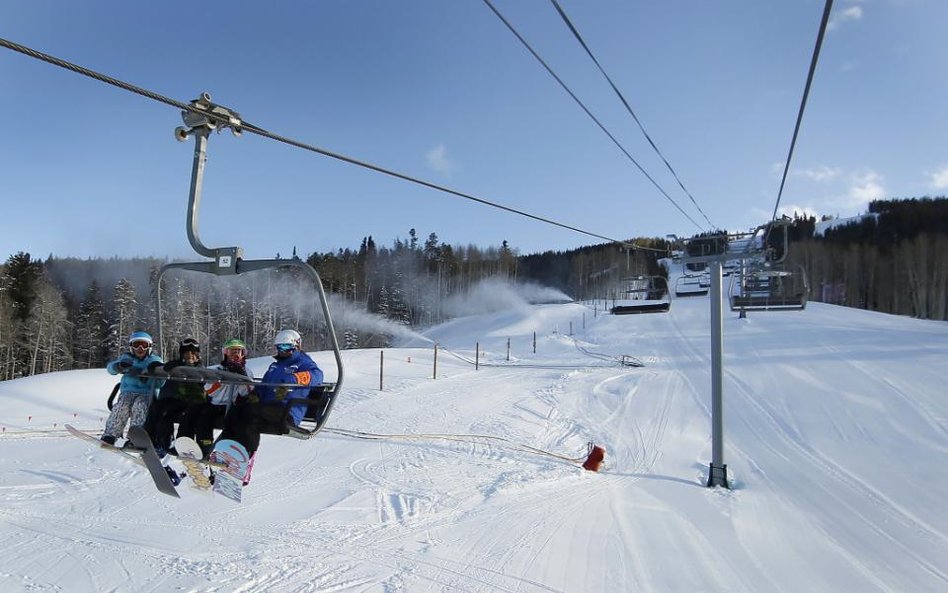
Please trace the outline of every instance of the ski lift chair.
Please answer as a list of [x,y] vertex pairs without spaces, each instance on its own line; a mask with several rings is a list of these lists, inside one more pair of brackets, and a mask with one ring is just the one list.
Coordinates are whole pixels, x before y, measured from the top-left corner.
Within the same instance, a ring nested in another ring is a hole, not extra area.
[[639,276],[627,279],[626,297],[621,304],[614,305],[610,310],[611,314],[618,315],[669,312],[671,304],[667,280],[661,276]]
[[[202,93],[201,97],[191,102],[191,109],[181,112],[185,126],[176,128],[173,134],[177,140],[183,142],[191,135],[195,140],[187,224],[188,239],[193,249],[200,255],[211,259],[211,261],[172,263],[163,266],[156,277],[156,311],[159,352],[164,342],[162,330],[161,281],[165,273],[174,269],[179,269],[222,276],[234,275],[271,268],[295,268],[312,281],[325,322],[328,338],[334,355],[337,371],[336,382],[326,382],[312,388],[307,398],[292,401],[285,408],[282,417],[274,419],[262,432],[269,434],[289,435],[299,438],[310,438],[324,426],[343,383],[343,364],[326,296],[319,276],[315,269],[294,255],[293,259],[243,260],[240,247],[207,248],[200,240],[197,229],[197,211],[200,202],[208,138],[211,131],[229,128],[236,136],[240,135],[243,123],[238,113],[211,102],[209,93]],[[298,427],[288,421],[290,407],[306,404],[304,419]]]
[[706,274],[688,275],[680,276],[676,282],[675,297],[681,297],[705,296],[709,293],[710,282],[706,280],[709,276]]
[[742,270],[738,275],[731,276],[730,295],[730,307],[732,311],[741,311],[758,310],[762,311],[799,310],[805,309],[808,298],[809,289],[805,272],[801,265],[794,268],[779,266],[767,268],[757,266]]

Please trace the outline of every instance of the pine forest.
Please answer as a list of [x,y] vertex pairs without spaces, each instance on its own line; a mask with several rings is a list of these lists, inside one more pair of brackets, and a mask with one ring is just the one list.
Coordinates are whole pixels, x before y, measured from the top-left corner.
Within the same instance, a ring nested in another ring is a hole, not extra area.
[[[523,256],[505,240],[497,248],[446,244],[433,232],[422,242],[412,228],[407,237],[382,246],[371,237],[363,238],[358,248],[311,254],[305,260],[318,271],[329,299],[337,338],[342,348],[386,347],[403,328],[419,329],[445,321],[458,313],[451,304],[471,296],[484,281],[539,285],[554,288],[575,300],[610,299],[628,277],[668,275],[660,260],[669,256],[672,246],[663,238],[630,239],[639,248],[630,250],[607,244]],[[49,256],[45,261],[19,251],[0,265],[0,380],[68,369],[101,368],[121,351],[130,332],[143,328],[157,338],[156,275],[165,261],[154,259],[83,259]],[[827,221],[799,215],[790,221],[788,262],[806,271],[810,300],[926,319],[948,320],[948,198],[916,198],[872,201],[868,213],[850,221]],[[161,285],[163,353],[176,353],[175,343],[188,336],[200,340],[205,363],[218,362],[220,343],[234,336],[244,340],[255,357],[269,353],[272,334],[282,328],[297,328],[311,351],[327,348],[326,326],[312,286],[291,267],[227,277],[177,271],[166,275]]]

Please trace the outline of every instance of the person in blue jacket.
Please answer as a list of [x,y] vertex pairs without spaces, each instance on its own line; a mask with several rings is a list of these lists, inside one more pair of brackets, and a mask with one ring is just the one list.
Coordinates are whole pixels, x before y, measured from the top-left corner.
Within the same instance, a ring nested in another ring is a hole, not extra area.
[[[302,350],[301,335],[294,330],[281,330],[274,337],[275,358],[262,378],[263,385],[257,385],[249,395],[237,399],[225,418],[225,426],[217,440],[231,439],[241,443],[252,458],[259,445],[261,424],[281,430],[287,403],[295,399],[307,398],[312,387],[323,382],[323,373],[316,363]],[[297,405],[290,408],[288,422],[295,426],[299,424],[306,411],[307,405]],[[267,384],[283,384],[277,386]]]
[[128,351],[107,365],[106,369],[111,375],[123,374],[120,385],[120,393],[113,406],[100,440],[114,446],[116,439],[122,437],[126,423],[130,421],[131,425],[143,425],[150,405],[154,395],[165,381],[160,379],[142,378],[126,373],[133,368],[141,372],[147,372],[163,365],[161,357],[152,353],[153,341],[150,335],[143,331],[135,331],[130,336],[128,342]]

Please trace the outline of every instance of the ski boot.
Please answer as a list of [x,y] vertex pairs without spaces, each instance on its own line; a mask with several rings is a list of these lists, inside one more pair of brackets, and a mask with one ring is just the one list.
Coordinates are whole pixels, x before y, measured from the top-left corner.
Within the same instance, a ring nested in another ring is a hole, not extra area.
[[174,486],[179,486],[182,477],[174,469],[169,466],[164,466],[164,468]]

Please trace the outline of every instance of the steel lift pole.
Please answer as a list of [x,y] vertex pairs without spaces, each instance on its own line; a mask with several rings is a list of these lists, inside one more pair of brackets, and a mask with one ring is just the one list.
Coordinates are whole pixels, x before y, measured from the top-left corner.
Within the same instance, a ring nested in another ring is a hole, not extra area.
[[712,458],[709,470],[708,487],[721,486],[728,489],[727,467],[724,461],[723,426],[723,315],[722,264],[720,260],[715,260],[710,263],[711,288],[710,297],[711,331],[711,374],[712,432]]

